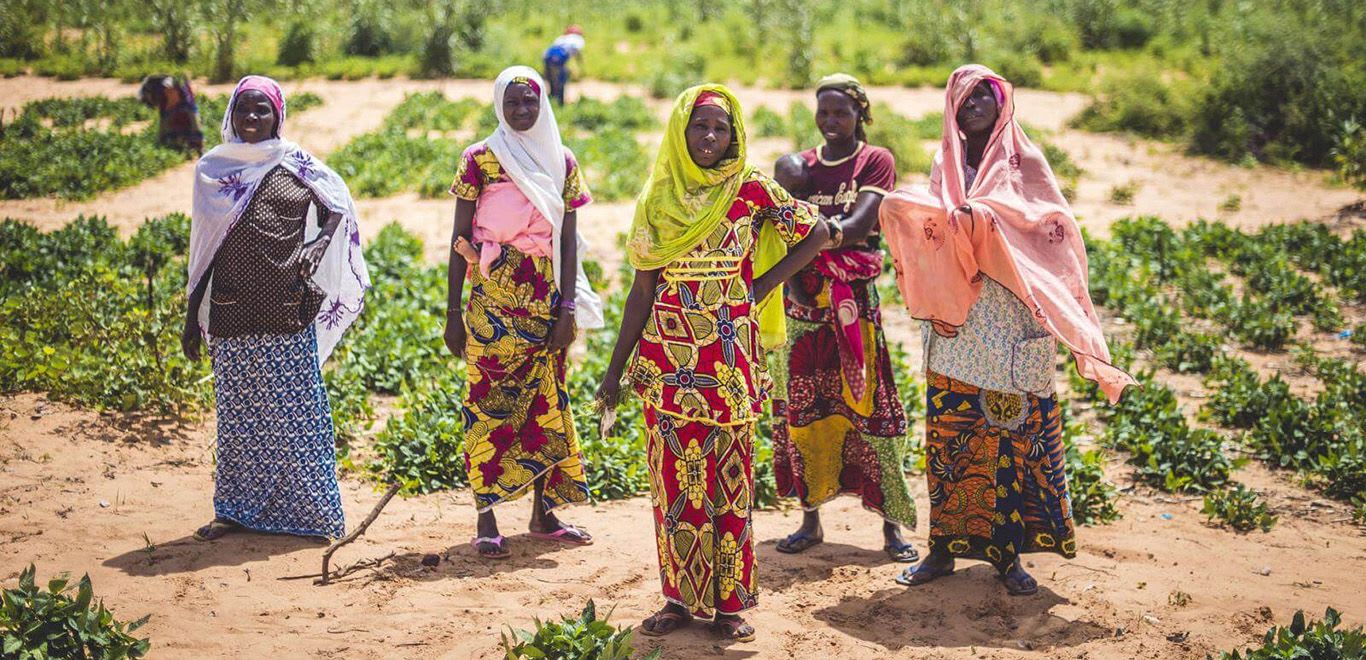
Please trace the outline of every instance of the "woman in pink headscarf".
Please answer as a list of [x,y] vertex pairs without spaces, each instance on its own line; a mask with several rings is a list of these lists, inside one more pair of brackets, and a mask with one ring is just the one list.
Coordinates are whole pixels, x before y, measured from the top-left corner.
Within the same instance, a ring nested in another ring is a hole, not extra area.
[[929,556],[896,580],[913,587],[953,573],[955,557],[987,560],[997,568],[1010,595],[1036,593],[1038,583],[1020,566],[1019,554],[1050,551],[1070,558],[1075,555],[1074,529],[1064,464],[1061,416],[1054,389],[1055,354],[1058,341],[1072,351],[1080,375],[1097,382],[1113,403],[1134,379],[1113,365],[1088,292],[1086,254],[1079,228],[1045,158],[1014,119],[1013,86],[988,68],[970,64],[955,71],[948,81],[943,140],[932,169],[929,190],[900,189],[884,200],[879,217],[898,271],[898,284],[912,314],[927,322],[924,331],[928,388],[926,456],[931,506]]
[[222,143],[200,158],[195,172],[188,280],[189,302],[181,344],[187,356],[196,360],[206,338],[213,368],[217,423],[214,519],[194,534],[206,542],[240,529],[339,539],[346,530],[336,474],[333,422],[320,367],[360,312],[369,279],[361,249],[355,205],[342,178],[294,142],[283,138],[287,104],[278,83],[263,76],[247,76],[239,82],[229,101],[221,128]]

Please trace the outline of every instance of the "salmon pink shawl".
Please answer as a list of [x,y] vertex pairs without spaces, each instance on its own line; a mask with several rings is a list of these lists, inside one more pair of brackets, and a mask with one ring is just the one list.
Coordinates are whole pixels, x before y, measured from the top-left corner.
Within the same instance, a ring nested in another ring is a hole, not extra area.
[[[887,196],[880,207],[880,222],[896,266],[898,286],[913,317],[955,327],[962,326],[982,287],[984,275],[1000,283],[1026,305],[1042,325],[1073,353],[1079,374],[1097,384],[1113,404],[1134,380],[1129,374],[1114,366],[1089,293],[1087,256],[1080,230],[1044,156],[1030,141],[1014,117],[1013,86],[991,70],[978,64],[958,68],[948,80],[941,147],[935,157],[929,189],[902,188]],[[956,120],[957,109],[981,81],[990,81],[1004,102],[972,187],[964,186],[965,149]]]

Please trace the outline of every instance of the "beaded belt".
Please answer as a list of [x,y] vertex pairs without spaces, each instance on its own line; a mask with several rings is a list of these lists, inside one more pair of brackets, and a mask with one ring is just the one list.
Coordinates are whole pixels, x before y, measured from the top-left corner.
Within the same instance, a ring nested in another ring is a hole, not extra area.
[[695,282],[727,280],[737,276],[740,272],[744,257],[736,256],[709,256],[682,259],[667,267],[662,274],[665,281],[670,283],[691,281]]

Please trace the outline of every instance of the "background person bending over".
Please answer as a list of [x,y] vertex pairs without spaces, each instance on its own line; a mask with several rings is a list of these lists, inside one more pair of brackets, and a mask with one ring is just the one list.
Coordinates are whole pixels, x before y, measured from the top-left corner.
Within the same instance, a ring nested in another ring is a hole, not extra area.
[[153,75],[144,79],[138,94],[139,101],[159,112],[158,141],[165,146],[201,154],[203,150],[203,135],[199,125],[198,110],[194,94],[187,80],[180,80],[164,75]]
[[566,28],[565,33],[555,39],[543,55],[545,78],[550,87],[550,98],[563,106],[566,85],[569,79],[568,61],[576,56],[582,60],[582,52],[585,42],[581,26],[571,24]]

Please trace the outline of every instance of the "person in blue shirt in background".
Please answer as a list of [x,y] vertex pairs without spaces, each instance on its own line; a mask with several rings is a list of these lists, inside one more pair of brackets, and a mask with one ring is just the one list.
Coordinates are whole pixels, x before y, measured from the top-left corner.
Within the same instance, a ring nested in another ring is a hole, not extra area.
[[544,77],[550,87],[550,96],[558,105],[563,105],[565,90],[569,77],[568,61],[576,56],[580,57],[585,44],[582,29],[579,25],[571,24],[566,28],[565,32],[554,40],[543,56],[543,60],[545,73]]

